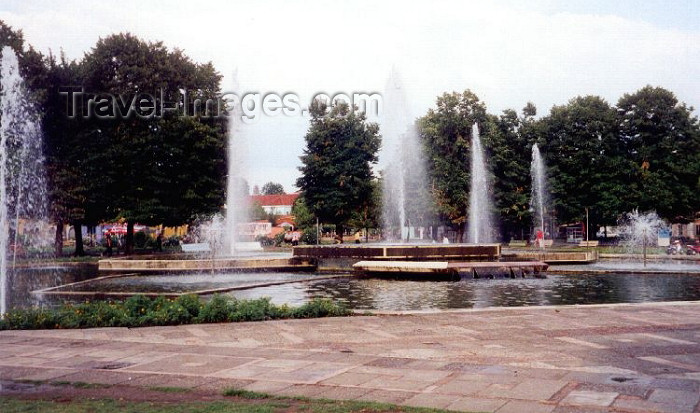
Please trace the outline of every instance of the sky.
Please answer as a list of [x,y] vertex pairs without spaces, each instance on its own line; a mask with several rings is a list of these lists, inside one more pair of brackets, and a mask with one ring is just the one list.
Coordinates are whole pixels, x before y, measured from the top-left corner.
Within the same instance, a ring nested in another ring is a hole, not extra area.
[[[26,42],[42,52],[64,53],[69,59],[81,59],[101,37],[127,31],[149,41],[162,41],[168,48],[179,48],[196,62],[211,62],[224,77],[222,88],[230,92],[237,83],[239,94],[254,93],[296,94],[304,107],[316,93],[383,93],[390,74],[395,69],[403,80],[406,102],[404,110],[410,119],[424,115],[442,93],[470,89],[484,101],[490,113],[497,114],[508,108],[519,110],[530,100],[537,106],[539,116],[577,96],[598,95],[614,105],[624,93],[633,93],[647,84],[667,88],[689,106],[700,107],[700,1],[623,0],[439,1],[215,1],[159,1],[125,0],[114,2],[66,0],[1,0],[0,19],[24,33]],[[281,182],[287,191],[293,191],[309,119],[299,116],[260,116],[256,122],[241,127],[249,146],[248,181],[261,187],[267,181]]]

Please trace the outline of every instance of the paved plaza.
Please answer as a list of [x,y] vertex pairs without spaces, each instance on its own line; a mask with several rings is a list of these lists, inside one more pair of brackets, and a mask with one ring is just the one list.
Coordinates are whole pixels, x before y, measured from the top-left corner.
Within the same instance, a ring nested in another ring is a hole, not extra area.
[[660,303],[648,304],[493,309],[300,320],[142,328],[110,328],[74,330],[0,331],[0,381],[30,380],[192,388],[199,392],[217,392],[230,387],[274,394],[318,398],[366,400],[457,410],[509,413],[542,412],[700,412],[700,303]]

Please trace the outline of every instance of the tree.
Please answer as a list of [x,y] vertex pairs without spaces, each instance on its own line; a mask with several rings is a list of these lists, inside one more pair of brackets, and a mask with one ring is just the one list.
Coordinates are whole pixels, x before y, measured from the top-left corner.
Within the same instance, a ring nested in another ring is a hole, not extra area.
[[541,120],[542,135],[539,142],[544,156],[547,160],[552,194],[559,222],[584,221],[587,208],[590,214],[590,223],[596,225],[613,225],[622,210],[622,205],[628,191],[628,184],[620,175],[624,162],[621,156],[618,143],[614,109],[604,100],[597,96],[587,96],[573,98],[565,105],[553,107],[549,115]]
[[[84,86],[89,95],[82,102],[81,110],[91,109],[102,116],[86,117],[82,137],[94,143],[99,142],[99,150],[85,154],[85,161],[91,171],[100,171],[91,177],[94,185],[90,192],[94,197],[106,199],[99,214],[104,219],[126,220],[128,230],[126,250],[130,251],[133,246],[133,227],[135,223],[172,225],[190,221],[196,214],[210,214],[218,211],[223,203],[226,171],[225,148],[226,129],[224,117],[210,116],[196,104],[208,101],[216,101],[221,77],[210,64],[195,64],[179,50],[170,51],[160,43],[147,43],[129,34],[118,34],[99,40],[96,46],[84,57]],[[142,98],[146,92],[153,97],[155,107],[180,104],[177,112],[170,111],[157,113],[137,107],[138,111],[124,115],[120,110],[120,101],[107,99],[104,104],[89,104],[91,97],[94,102],[106,97],[114,97],[129,102],[136,97]],[[187,91],[187,100],[183,100],[182,91]]]
[[303,230],[316,226],[316,218],[307,206],[303,196],[299,196],[294,202],[291,213],[294,217],[295,222],[297,227]]
[[432,190],[438,212],[453,225],[457,225],[460,239],[463,233],[469,198],[470,176],[469,170],[470,162],[469,154],[472,126],[475,122],[483,127],[487,121],[486,107],[473,92],[467,90],[462,93],[445,93],[437,99],[436,108],[430,109],[426,115],[419,120],[421,139],[424,144],[428,167],[432,182]]
[[625,94],[617,104],[617,120],[619,127],[619,135],[625,160],[625,178],[626,186],[625,209],[655,210],[664,218],[680,221],[689,219],[698,209],[700,202],[700,130],[698,118],[692,115],[693,109],[678,101],[673,93],[660,87],[647,86],[632,94]]
[[369,232],[369,228],[378,228],[382,212],[382,184],[380,180],[375,179],[371,181],[372,189],[371,197],[367,198],[360,207],[353,213],[349,223],[354,229],[365,229],[365,242],[368,242]]
[[372,196],[373,187],[372,183],[373,175],[371,165],[377,162],[377,155],[381,142],[378,125],[367,122],[364,114],[351,109],[347,104],[339,103],[329,108],[325,102],[315,101],[310,105],[311,125],[305,137],[306,147],[303,154],[300,158],[303,164],[299,169],[303,175],[297,180],[297,185],[301,190],[307,206],[319,219],[336,225],[336,231],[342,239],[344,228],[355,211],[365,205]]
[[[96,213],[99,209],[95,207],[96,200],[91,197],[95,173],[85,161],[90,151],[99,151],[99,147],[92,146],[97,130],[90,134],[85,129],[85,123],[76,118],[70,118],[66,112],[66,99],[61,93],[65,85],[76,85],[82,82],[80,64],[74,61],[69,61],[62,55],[59,60],[50,55],[47,61],[49,86],[45,105],[43,126],[47,164],[47,177],[50,202],[50,215],[56,226],[55,255],[60,256],[63,249],[63,226],[68,223],[73,225],[76,238],[75,255],[80,256],[85,254],[82,241],[82,223],[96,224],[98,220]],[[89,139],[84,139],[87,133]]]
[[490,115],[484,135],[485,144],[491,153],[490,160],[494,175],[494,199],[500,219],[502,235],[502,239],[509,240],[513,234],[522,235],[531,225],[531,215],[529,210],[531,179],[530,181],[531,143],[528,139],[530,130],[535,122],[532,118],[536,112],[535,106],[529,103],[524,109],[522,118],[513,110],[506,110],[498,117]]
[[264,184],[261,191],[263,195],[276,195],[285,194],[285,192],[284,188],[281,184],[273,182],[266,182],[268,183]]

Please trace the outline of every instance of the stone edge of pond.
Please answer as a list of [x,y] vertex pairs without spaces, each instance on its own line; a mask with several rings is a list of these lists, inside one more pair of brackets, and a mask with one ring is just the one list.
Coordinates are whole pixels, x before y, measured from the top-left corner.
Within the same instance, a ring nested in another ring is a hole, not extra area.
[[400,311],[380,310],[373,310],[351,309],[354,316],[399,316],[443,314],[450,313],[463,313],[500,312],[511,312],[537,310],[536,311],[581,309],[592,308],[614,308],[642,306],[649,307],[669,307],[687,305],[693,305],[700,306],[700,301],[665,301],[661,302],[623,303],[587,304],[556,305],[538,306],[493,307],[473,308],[451,309],[404,310]]

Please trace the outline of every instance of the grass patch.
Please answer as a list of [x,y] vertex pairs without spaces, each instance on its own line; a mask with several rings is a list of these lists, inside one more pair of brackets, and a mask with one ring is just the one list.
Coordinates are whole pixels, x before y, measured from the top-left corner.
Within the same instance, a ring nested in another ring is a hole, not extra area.
[[[126,387],[117,400],[111,394],[89,389],[116,387],[108,385],[87,386],[79,382],[50,382],[74,387],[78,392],[49,391],[40,398],[35,398],[36,394],[32,392],[26,400],[21,395],[7,395],[0,397],[0,412],[7,413],[26,412],[67,413],[85,413],[89,412],[112,413],[159,413],[163,412],[202,413],[244,412],[261,413],[286,412],[343,413],[380,413],[384,412],[409,413],[440,413],[446,410],[400,406],[384,403],[320,399],[313,399],[305,397],[285,397],[233,388],[225,390],[223,394],[228,399],[211,401],[211,395],[200,395],[185,388],[175,387],[153,387],[142,389],[130,388],[141,396],[143,391],[155,391],[165,393],[182,393],[178,396],[150,397],[148,402],[129,400],[132,394]],[[100,394],[110,394],[109,396],[100,396]]]
[[257,392],[240,389],[231,388],[223,391],[223,395],[227,397],[237,397],[245,399],[269,399],[274,398],[274,396],[264,393]]
[[85,389],[92,389],[109,388],[110,385],[98,383],[90,383],[78,381],[77,382],[61,381],[53,381],[49,384],[56,386],[71,386],[76,388]]
[[198,295],[188,294],[174,299],[163,297],[150,298],[142,295],[133,296],[123,301],[88,301],[77,304],[65,304],[55,309],[37,307],[25,309],[15,309],[7,312],[0,319],[0,330],[37,329],[59,329],[105,327],[137,327],[226,322],[256,321],[291,318],[309,318],[347,316],[352,313],[345,307],[326,299],[315,299],[299,307],[279,306],[271,303],[269,298],[250,300],[239,300],[228,296],[216,295],[208,301],[204,301]]
[[179,387],[157,386],[151,386],[153,387],[148,387],[149,390],[161,392],[166,393],[189,393],[193,390],[189,388]]
[[167,412],[190,413],[237,413],[241,412],[252,413],[296,412],[333,413],[379,413],[383,412],[430,413],[447,412],[444,410],[419,408],[398,406],[386,404],[366,402],[319,400],[299,400],[278,398],[263,400],[242,398],[237,400],[208,402],[197,401],[185,402],[134,402],[122,400],[106,399],[76,399],[60,402],[45,400],[24,400],[13,397],[2,397],[0,401],[0,410],[4,413],[36,412],[49,413],[86,413],[90,412],[111,413],[163,413]]

